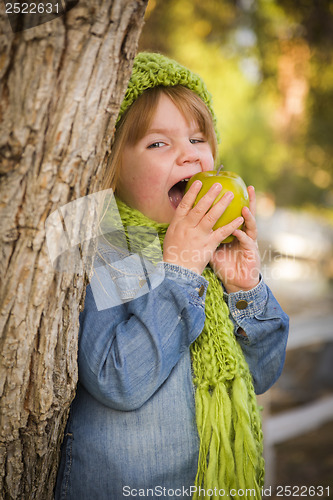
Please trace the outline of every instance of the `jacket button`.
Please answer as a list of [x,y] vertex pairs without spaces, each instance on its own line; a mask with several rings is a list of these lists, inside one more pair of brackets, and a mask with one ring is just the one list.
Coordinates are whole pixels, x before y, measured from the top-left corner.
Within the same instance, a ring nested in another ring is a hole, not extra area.
[[236,308],[240,310],[246,309],[247,305],[248,307],[248,302],[245,300],[238,300],[236,304]]
[[204,285],[201,285],[198,292],[199,297],[202,297],[204,293],[205,289]]

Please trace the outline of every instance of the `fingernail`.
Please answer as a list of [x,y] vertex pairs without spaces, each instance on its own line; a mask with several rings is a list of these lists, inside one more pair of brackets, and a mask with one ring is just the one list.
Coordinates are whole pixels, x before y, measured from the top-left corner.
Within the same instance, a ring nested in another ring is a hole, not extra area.
[[224,196],[228,199],[230,199],[230,200],[234,198],[234,193],[230,191],[229,191],[227,192],[226,192]]
[[215,191],[219,191],[222,190],[222,185],[219,183],[214,183],[212,187]]

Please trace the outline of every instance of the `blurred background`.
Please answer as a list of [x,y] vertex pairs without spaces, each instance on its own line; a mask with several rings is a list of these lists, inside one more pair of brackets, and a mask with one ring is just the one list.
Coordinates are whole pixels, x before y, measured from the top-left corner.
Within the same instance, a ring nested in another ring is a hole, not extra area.
[[264,278],[290,317],[290,337],[284,371],[278,382],[260,400],[264,408],[265,453],[267,464],[266,486],[323,486],[323,497],[333,496],[333,170],[333,2],[328,0],[150,0],[146,12],[146,20],[138,49],[159,51],[177,60],[202,76],[212,94],[220,132],[219,163],[241,175],[247,183],[256,187],[258,201],[257,210]]

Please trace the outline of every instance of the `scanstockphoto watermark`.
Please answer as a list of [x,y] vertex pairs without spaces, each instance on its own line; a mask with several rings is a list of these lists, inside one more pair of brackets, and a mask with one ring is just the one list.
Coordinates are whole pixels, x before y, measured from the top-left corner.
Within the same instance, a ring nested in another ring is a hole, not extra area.
[[[274,249],[272,245],[260,252],[260,263],[259,268],[255,254],[246,256],[248,266],[244,266],[242,256],[244,251],[240,248],[232,248],[232,252],[222,244],[214,257],[215,265],[224,267],[224,281],[226,285],[229,282],[234,282],[236,277],[242,275],[243,279],[254,280],[258,277],[258,272],[268,279],[273,280],[278,280],[284,277],[286,264],[291,267],[296,260],[296,255],[285,255],[278,252]],[[181,250],[175,245],[171,245],[168,250],[168,262],[173,263],[177,263],[180,258],[183,263],[191,263],[192,270],[197,262],[200,265],[202,261],[210,262],[215,252],[214,250],[188,249]],[[225,245],[231,247],[233,243]]]
[[[243,266],[241,257],[243,253],[242,248],[233,248],[231,253],[229,248],[226,249],[224,244],[222,244],[216,253],[215,250],[197,249],[181,249],[175,245],[171,245],[168,249],[168,262],[176,264],[180,260],[185,264],[191,263],[191,269],[195,270],[196,263],[199,269],[202,262],[210,262],[214,256],[215,266],[222,266],[224,269],[224,278],[225,284],[228,282],[233,282],[237,276],[241,274],[247,279],[252,280],[257,278],[259,271],[255,255],[246,257],[249,264],[252,262],[252,266],[247,267]],[[231,243],[226,245],[227,247],[234,245]]]
[[80,0],[49,0],[45,1],[37,0],[34,2],[30,1],[26,2],[19,1],[21,2],[2,0],[5,7],[5,12],[8,18],[11,28],[14,33],[27,30],[53,20],[63,15],[78,4]]
[[199,497],[214,498],[220,497],[231,498],[239,497],[250,498],[256,498],[256,493],[255,489],[236,489],[227,490],[215,487],[207,489],[199,487],[193,485],[188,487],[183,486],[178,488],[169,488],[162,486],[156,486],[153,488],[139,489],[128,486],[124,486],[122,491],[123,497],[146,497],[157,498],[155,497],[168,498],[177,497],[184,498],[188,497],[190,498],[196,493],[198,493]]
[[161,486],[156,486],[153,488],[133,488],[129,486],[123,486],[122,493],[123,497],[149,497],[154,498],[159,497],[163,498],[178,497],[183,498],[190,497],[197,492],[200,498],[213,498],[222,497],[229,498],[242,497],[247,498],[264,497],[268,498],[273,496],[285,498],[288,497],[317,497],[330,497],[330,486],[278,486],[275,487],[269,486],[261,488],[260,494],[254,489],[233,488],[229,490],[218,488],[205,489],[200,487],[194,486],[174,488],[168,488]]

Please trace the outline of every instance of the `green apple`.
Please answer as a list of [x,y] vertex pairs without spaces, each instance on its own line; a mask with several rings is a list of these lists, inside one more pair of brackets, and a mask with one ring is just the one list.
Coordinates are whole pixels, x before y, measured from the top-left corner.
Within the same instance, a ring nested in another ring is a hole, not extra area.
[[[202,186],[193,206],[195,206],[198,202],[208,191],[214,183],[220,183],[224,187],[214,201],[213,205],[222,198],[226,191],[231,191],[234,193],[234,197],[222,215],[213,227],[214,230],[227,224],[241,215],[242,209],[245,206],[249,207],[249,198],[247,189],[245,184],[241,177],[235,173],[230,171],[214,171],[201,172],[191,177],[186,186],[185,194],[195,180],[199,180],[202,182]],[[230,243],[234,238],[232,234],[225,239],[221,243]],[[238,228],[242,229],[243,225]]]

